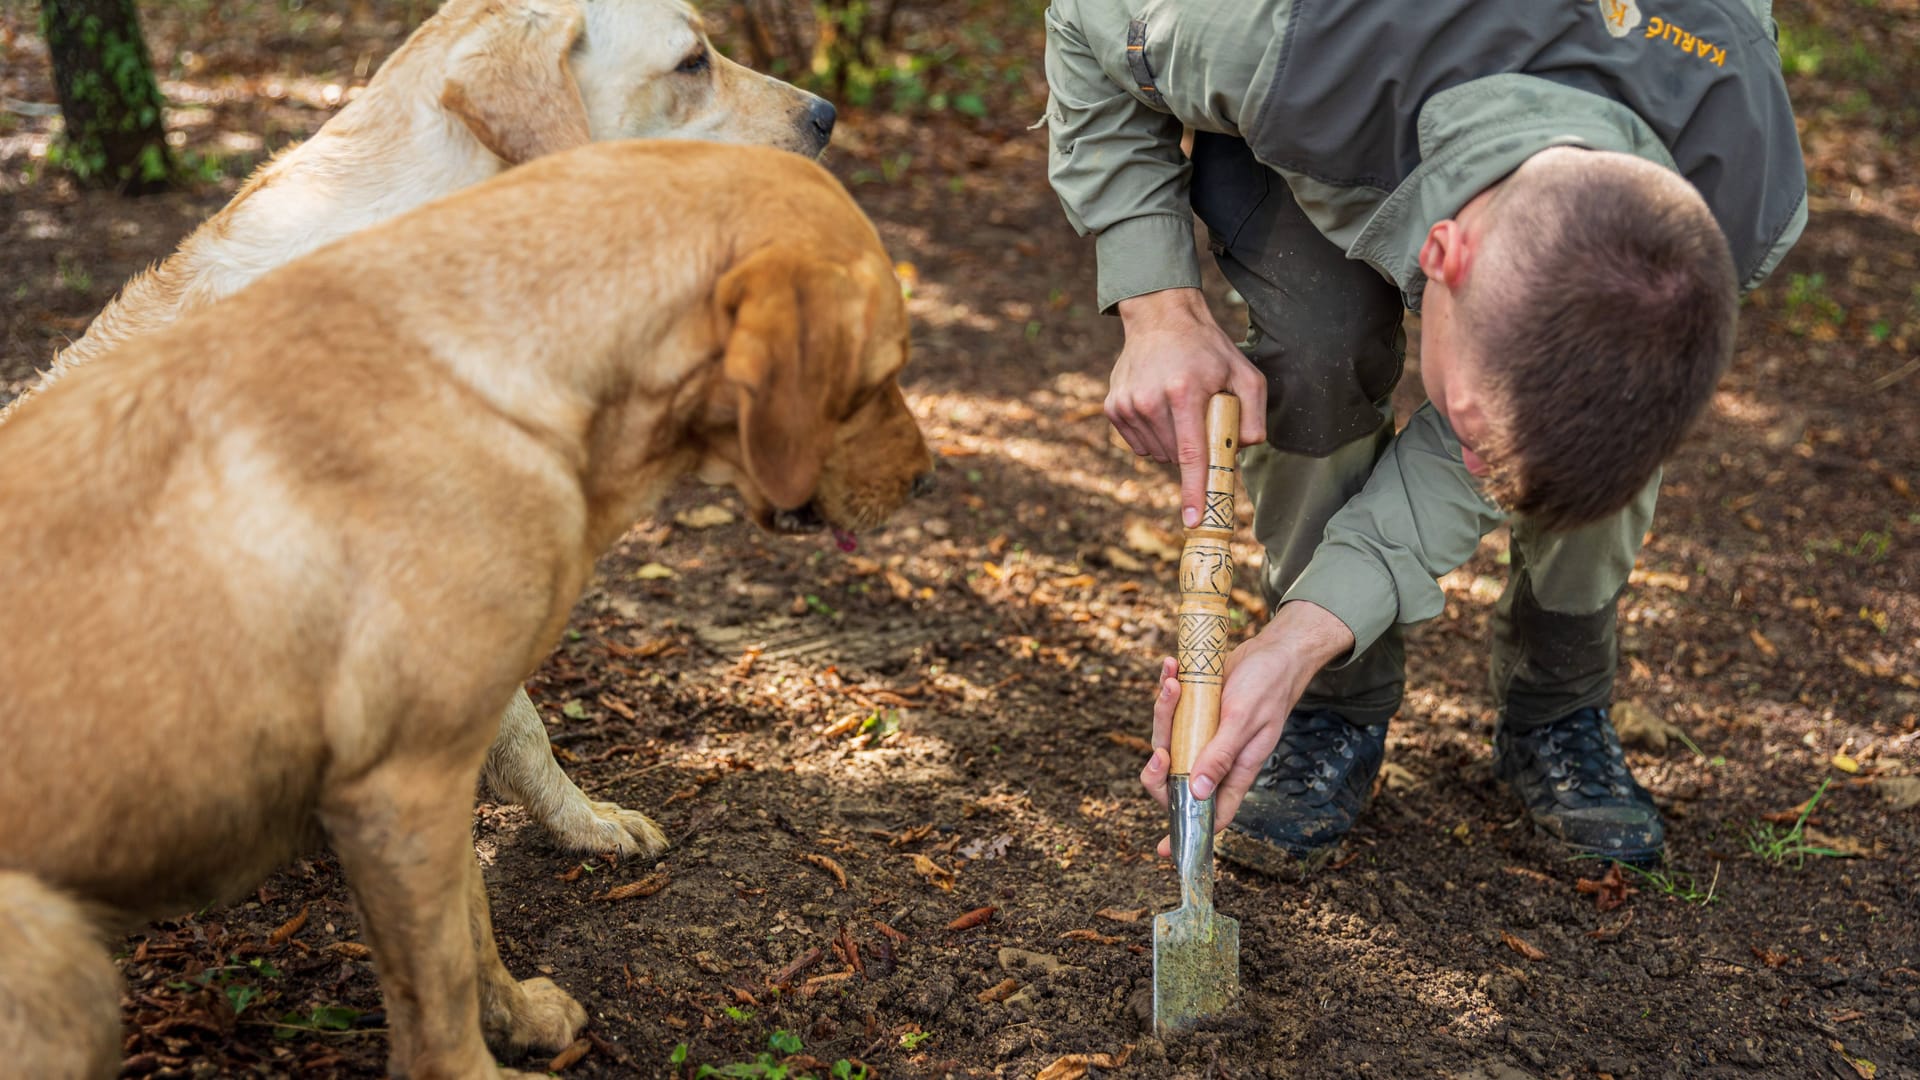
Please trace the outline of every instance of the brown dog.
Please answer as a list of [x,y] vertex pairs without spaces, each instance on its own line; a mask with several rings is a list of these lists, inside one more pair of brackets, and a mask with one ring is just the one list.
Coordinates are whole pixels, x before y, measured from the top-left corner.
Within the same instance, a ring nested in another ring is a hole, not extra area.
[[[816,156],[825,147],[835,112],[824,100],[732,62],[713,51],[698,15],[681,0],[449,0],[395,52],[361,94],[310,139],[259,168],[233,199],[153,270],[135,277],[42,377],[41,388],[119,345],[233,293],[260,275],[314,249],[536,157],[602,138],[667,137],[764,144]],[[486,768],[488,784],[502,799],[523,805],[563,848],[651,856],[667,841],[644,814],[587,798],[566,776],[551,754],[544,723],[522,691],[510,703]]]
[[325,840],[340,854],[380,974],[392,1031],[391,1072],[408,1077],[495,1076],[482,1031],[503,1047],[566,1045],[586,1016],[548,980],[513,981],[496,956],[469,831],[473,790],[504,703],[555,641],[598,555],[684,474],[734,485],[761,524],[812,518],[844,530],[872,527],[905,500],[932,462],[895,380],[908,351],[900,288],[872,226],[829,174],[796,154],[689,143],[607,143],[552,156],[329,247],[60,381],[1,425],[0,658],[0,1059],[19,1076],[111,1076],[119,1045],[111,966],[95,935],[239,895],[306,846]]

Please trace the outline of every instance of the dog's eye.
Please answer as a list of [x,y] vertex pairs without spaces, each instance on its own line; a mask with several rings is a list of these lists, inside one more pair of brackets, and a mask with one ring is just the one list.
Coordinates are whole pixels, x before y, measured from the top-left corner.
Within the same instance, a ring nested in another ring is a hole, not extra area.
[[705,72],[710,67],[711,63],[709,51],[703,46],[690,54],[677,65],[675,73],[690,74],[699,74]]

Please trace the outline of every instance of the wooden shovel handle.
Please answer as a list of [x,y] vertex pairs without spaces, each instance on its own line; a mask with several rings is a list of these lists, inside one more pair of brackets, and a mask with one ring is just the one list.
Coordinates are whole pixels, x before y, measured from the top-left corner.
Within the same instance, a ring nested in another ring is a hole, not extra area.
[[1228,617],[1233,574],[1230,544],[1235,524],[1234,499],[1235,465],[1240,404],[1236,396],[1222,392],[1210,398],[1206,419],[1207,465],[1206,494],[1198,525],[1187,530],[1179,570],[1181,597],[1177,611],[1178,633],[1177,659],[1181,689],[1171,732],[1171,775],[1188,775],[1200,749],[1217,731],[1228,639]]

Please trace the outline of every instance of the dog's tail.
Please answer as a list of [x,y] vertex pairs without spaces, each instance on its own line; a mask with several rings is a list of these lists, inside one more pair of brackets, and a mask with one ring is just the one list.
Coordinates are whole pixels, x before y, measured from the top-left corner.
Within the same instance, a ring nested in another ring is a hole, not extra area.
[[73,899],[22,872],[0,871],[0,1061],[8,1075],[56,1080],[89,1080],[117,1075],[121,1063],[120,978],[87,912]]

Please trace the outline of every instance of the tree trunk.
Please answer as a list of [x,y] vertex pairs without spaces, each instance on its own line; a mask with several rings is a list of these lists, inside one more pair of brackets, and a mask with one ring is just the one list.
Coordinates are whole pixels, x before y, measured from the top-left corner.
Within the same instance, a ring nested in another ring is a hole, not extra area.
[[66,130],[49,155],[83,182],[93,186],[116,188],[127,194],[142,194],[165,188],[175,172],[162,121],[163,104],[132,0],[42,0],[42,28],[49,50]]

